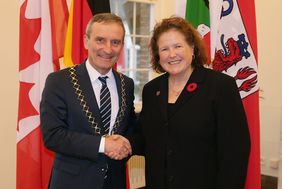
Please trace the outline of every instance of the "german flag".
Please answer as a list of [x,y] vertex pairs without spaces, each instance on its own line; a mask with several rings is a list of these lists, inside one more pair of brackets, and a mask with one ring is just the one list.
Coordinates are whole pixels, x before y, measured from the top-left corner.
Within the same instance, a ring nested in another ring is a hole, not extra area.
[[110,12],[110,4],[108,0],[72,0],[69,15],[68,25],[65,43],[64,58],[64,66],[67,67],[71,66],[75,64],[80,64],[87,56],[87,52],[83,44],[83,36],[85,32],[86,26],[90,18],[97,13]]

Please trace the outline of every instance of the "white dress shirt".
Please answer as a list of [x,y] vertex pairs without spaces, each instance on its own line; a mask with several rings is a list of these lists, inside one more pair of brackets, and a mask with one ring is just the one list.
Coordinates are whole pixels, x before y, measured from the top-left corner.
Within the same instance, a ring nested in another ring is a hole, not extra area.
[[[100,109],[100,91],[102,87],[102,84],[98,78],[99,77],[101,76],[102,77],[108,76],[107,81],[106,79],[108,90],[109,88],[111,99],[111,117],[109,133],[107,134],[111,134],[112,129],[116,119],[119,109],[119,100],[116,83],[114,75],[112,69],[110,69],[108,73],[104,75],[102,75],[96,70],[91,65],[88,59],[87,58],[86,64],[86,68],[90,78],[93,90],[95,94],[96,100],[99,107]],[[105,139],[103,136],[100,143],[99,152],[103,153],[104,151],[105,143]]]

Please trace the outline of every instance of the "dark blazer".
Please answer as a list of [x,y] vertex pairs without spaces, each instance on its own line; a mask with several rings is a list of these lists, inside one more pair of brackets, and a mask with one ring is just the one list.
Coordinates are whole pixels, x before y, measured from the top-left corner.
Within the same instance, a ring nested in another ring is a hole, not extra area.
[[143,91],[143,105],[140,117],[140,124],[141,134],[139,140],[136,136],[135,141],[131,139],[134,154],[145,155],[146,169],[146,189],[162,189],[166,188],[173,189],[185,188],[198,189],[243,189],[247,170],[250,145],[249,132],[245,114],[235,81],[232,77],[204,68],[196,68],[193,72],[187,84],[174,105],[168,105],[168,74],[165,74],[153,80],[145,85]]
[[[47,148],[55,152],[55,157],[49,187],[51,189],[103,189],[104,177],[107,173],[106,185],[104,188],[108,188],[125,189],[125,164],[126,160],[119,161],[111,160],[103,154],[98,153],[101,137],[101,135],[95,133],[91,127],[79,101],[71,82],[69,68],[53,73],[48,76],[42,96],[41,104],[40,108],[41,126],[44,142]],[[122,82],[118,73],[113,71],[116,80],[120,106],[120,111],[122,104],[122,97],[125,101],[124,112],[119,113],[120,117],[119,119],[120,125],[117,130],[117,134],[124,135],[128,135],[135,120],[135,115],[133,106],[134,94],[134,87],[133,80],[123,75]],[[98,124],[101,124],[99,110],[91,83],[90,78],[86,69],[85,63],[76,67],[76,73],[79,84],[85,100],[88,106],[90,111]]]

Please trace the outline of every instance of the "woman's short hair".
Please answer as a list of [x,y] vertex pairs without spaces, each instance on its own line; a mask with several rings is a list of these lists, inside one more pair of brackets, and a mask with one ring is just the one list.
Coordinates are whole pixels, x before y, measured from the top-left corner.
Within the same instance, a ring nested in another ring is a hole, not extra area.
[[159,54],[158,41],[161,35],[169,30],[173,29],[180,32],[181,33],[185,36],[186,41],[189,46],[194,48],[194,56],[192,62],[192,67],[201,67],[205,64],[207,63],[207,56],[204,42],[203,41],[201,36],[197,30],[193,27],[191,23],[180,17],[178,17],[172,16],[174,17],[167,18],[156,24],[154,28],[152,37],[150,41],[151,55],[151,63],[153,68],[156,72],[161,73],[165,72],[165,71],[161,66],[159,62],[160,59]]

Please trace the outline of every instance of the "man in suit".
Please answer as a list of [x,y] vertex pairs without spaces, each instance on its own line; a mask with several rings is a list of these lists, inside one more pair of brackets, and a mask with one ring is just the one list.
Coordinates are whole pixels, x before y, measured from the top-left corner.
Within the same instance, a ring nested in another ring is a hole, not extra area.
[[[129,134],[135,122],[135,116],[133,104],[134,96],[134,85],[133,80],[119,73],[112,69],[118,58],[122,50],[125,31],[122,21],[118,16],[108,13],[104,13],[93,16],[87,26],[84,38],[84,45],[88,52],[88,58],[80,65],[65,69],[55,73],[51,73],[47,78],[43,94],[40,108],[41,126],[45,146],[56,153],[49,185],[49,189],[125,189],[125,165],[127,158],[124,158],[131,153],[131,147],[128,141],[124,136]],[[110,153],[112,158],[107,157]]]

